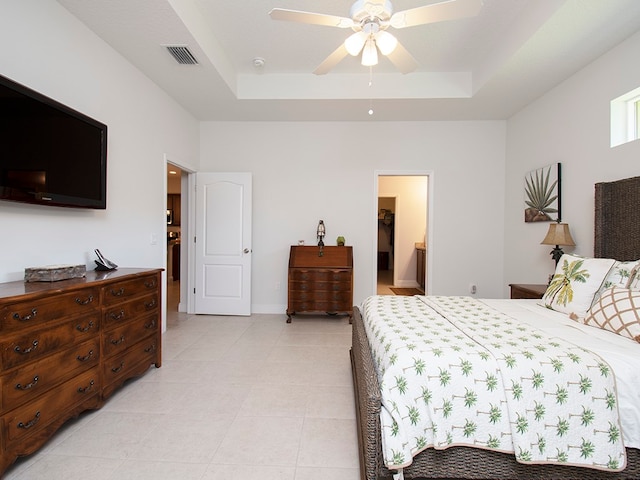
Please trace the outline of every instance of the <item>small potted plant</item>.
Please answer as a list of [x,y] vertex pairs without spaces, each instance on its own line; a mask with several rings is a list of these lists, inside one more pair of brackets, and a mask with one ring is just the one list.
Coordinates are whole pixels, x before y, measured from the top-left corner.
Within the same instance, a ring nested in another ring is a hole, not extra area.
[[337,245],[340,246],[344,246],[345,244],[345,238],[342,236],[338,236],[337,239]]

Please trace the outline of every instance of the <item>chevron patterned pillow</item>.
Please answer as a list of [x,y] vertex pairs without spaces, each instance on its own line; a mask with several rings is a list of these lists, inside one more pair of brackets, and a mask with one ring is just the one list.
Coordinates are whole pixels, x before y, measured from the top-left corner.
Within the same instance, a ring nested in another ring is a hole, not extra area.
[[640,342],[640,291],[635,291],[628,289],[614,286],[603,291],[601,296],[591,309],[589,313],[584,320],[585,324],[594,326],[605,329]]

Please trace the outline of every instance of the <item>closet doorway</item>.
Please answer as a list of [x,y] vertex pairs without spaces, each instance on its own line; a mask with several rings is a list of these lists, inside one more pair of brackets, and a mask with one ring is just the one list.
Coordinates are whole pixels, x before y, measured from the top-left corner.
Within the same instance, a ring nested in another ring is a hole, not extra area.
[[429,289],[429,226],[430,195],[432,176],[427,172],[376,172],[375,229],[376,240],[375,279],[375,293],[380,294],[402,294],[427,293]]

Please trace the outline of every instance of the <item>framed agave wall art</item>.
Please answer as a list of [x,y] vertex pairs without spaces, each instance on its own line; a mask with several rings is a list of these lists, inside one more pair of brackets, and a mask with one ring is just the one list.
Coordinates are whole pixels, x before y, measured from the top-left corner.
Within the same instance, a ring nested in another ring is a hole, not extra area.
[[561,163],[556,163],[528,172],[525,177],[525,208],[524,212],[525,222],[534,222],[561,221],[561,200],[560,183]]

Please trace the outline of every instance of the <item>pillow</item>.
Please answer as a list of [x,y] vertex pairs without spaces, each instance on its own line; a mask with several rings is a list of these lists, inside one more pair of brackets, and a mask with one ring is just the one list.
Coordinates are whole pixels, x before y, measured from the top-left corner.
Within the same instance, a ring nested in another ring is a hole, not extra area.
[[638,261],[637,264],[632,271],[628,282],[627,287],[628,288],[635,291],[640,291],[640,261]]
[[[600,289],[594,297],[594,304],[605,289],[615,286],[626,288],[630,288],[629,284],[632,280],[640,261],[631,261],[625,262],[615,261],[604,282]],[[640,286],[636,290],[640,290]]]
[[640,292],[620,287],[615,286],[605,290],[591,310],[590,314],[585,318],[584,323],[588,325],[596,326],[601,328],[635,340],[636,342],[640,342]]
[[567,314],[574,319],[583,318],[591,307],[596,294],[600,289],[615,262],[613,259],[591,258],[585,258],[574,255],[564,254],[560,259],[550,283],[542,299],[542,304],[546,307]]
[[603,289],[609,288],[614,286],[618,286],[624,288],[629,288],[628,285],[632,279],[632,275],[636,272],[636,268],[638,267],[639,261],[632,261],[624,262],[616,261],[607,276],[603,285]]

